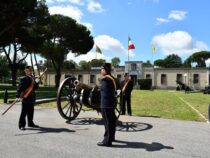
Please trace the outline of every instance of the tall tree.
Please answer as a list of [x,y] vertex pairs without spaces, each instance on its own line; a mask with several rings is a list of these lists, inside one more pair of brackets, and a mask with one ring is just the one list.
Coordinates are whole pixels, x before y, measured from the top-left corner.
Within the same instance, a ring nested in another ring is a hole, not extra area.
[[178,55],[174,54],[170,54],[172,55],[168,55],[164,60],[166,69],[167,68],[175,68],[183,66],[182,65],[182,60],[181,59]]
[[65,60],[64,63],[64,67],[63,65],[64,69],[71,70],[78,68],[77,67],[77,63],[72,60]]
[[101,67],[105,61],[104,59],[93,59],[90,61],[91,67]]
[[116,67],[119,66],[120,62],[120,58],[119,57],[115,57],[111,59],[112,66]]
[[4,56],[0,55],[0,80],[2,80],[7,77],[9,76],[10,72],[9,67],[8,69],[8,65],[7,58]]
[[196,62],[197,63],[197,67],[206,67],[206,65],[205,61],[209,59],[210,57],[210,51],[199,51],[201,52],[196,52],[190,56],[187,60],[192,63],[192,62]]
[[90,34],[90,30],[89,32],[86,27],[82,25],[77,23],[74,19],[64,16],[60,15],[51,15],[49,19],[48,30],[47,39],[45,40],[42,52],[42,56],[43,56],[52,62],[54,68],[56,72],[56,76],[55,79],[56,83],[56,87],[58,87],[60,82],[61,73],[61,69],[63,68],[64,61],[66,57],[69,52],[75,53],[76,55],[85,54],[90,50],[92,49],[94,42],[93,43],[93,38]]
[[91,69],[91,65],[90,62],[84,61],[86,60],[82,60],[79,62],[79,66],[81,70],[90,70]]
[[[35,14],[35,11],[40,9],[40,3],[44,3],[44,1],[30,0],[16,0],[6,1],[4,0],[0,2],[0,11],[1,9],[0,16],[1,23],[0,27],[1,33],[0,31],[1,36],[0,41],[0,46],[3,50],[3,51],[7,58],[12,74],[13,86],[16,86],[17,71],[20,65],[25,59],[27,57],[28,53],[24,48],[28,43],[32,44],[30,32],[32,24],[37,21],[40,17]],[[41,18],[44,15],[42,14]],[[40,40],[35,40],[38,41]]]

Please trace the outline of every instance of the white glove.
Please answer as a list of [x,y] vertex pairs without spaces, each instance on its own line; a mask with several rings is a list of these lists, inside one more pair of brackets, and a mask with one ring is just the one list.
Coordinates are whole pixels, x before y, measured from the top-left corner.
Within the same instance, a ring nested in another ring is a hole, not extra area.
[[38,79],[37,77],[35,80],[36,83],[39,83],[40,81],[39,77]]
[[121,90],[119,88],[117,91],[117,96],[119,96],[121,92]]
[[22,100],[22,98],[16,98],[15,101],[17,102],[21,102]]

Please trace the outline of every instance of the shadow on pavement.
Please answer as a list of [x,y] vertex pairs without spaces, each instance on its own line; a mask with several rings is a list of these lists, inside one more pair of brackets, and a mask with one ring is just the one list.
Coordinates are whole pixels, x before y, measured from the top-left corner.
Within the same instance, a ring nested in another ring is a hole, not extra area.
[[[153,126],[149,124],[145,123],[135,122],[126,122],[118,121],[117,124],[116,129],[117,131],[128,132],[135,132],[147,130],[151,129]],[[70,121],[66,121],[66,123],[74,125],[92,125],[90,124],[102,125],[104,124],[102,119],[96,118],[80,118]]]
[[112,147],[121,148],[128,148],[141,149],[141,148],[146,150],[147,151],[156,151],[164,149],[172,149],[170,150],[174,149],[173,147],[169,146],[164,146],[163,144],[155,142],[150,143],[152,144],[140,142],[133,142],[123,141],[117,140],[114,142],[117,142],[113,144]]
[[54,133],[69,132],[76,132],[74,130],[70,130],[65,128],[54,128],[44,127],[41,127],[37,128],[25,128],[27,129],[22,132],[31,131],[38,131],[35,133],[30,133],[16,134],[15,136],[27,135],[36,134],[50,133]]

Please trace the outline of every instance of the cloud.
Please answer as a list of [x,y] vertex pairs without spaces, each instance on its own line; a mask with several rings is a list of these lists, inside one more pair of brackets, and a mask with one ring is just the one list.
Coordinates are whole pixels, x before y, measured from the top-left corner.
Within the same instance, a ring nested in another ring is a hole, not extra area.
[[84,2],[81,0],[67,0],[73,4],[82,5],[84,5]]
[[103,9],[101,4],[92,0],[88,2],[87,6],[87,10],[93,13],[100,13],[104,11],[104,9]]
[[184,20],[186,18],[187,12],[186,11],[172,10],[168,16],[169,19],[172,19],[180,21]]
[[[67,56],[68,61],[69,60],[73,60],[77,63],[78,63],[82,60],[88,61],[92,61],[91,60],[96,58],[96,53],[94,52],[88,52],[87,54],[78,56],[76,58],[75,55],[73,53],[69,53]],[[109,62],[111,61],[111,57],[107,56],[106,56],[103,54],[101,54],[97,53],[97,59],[104,59]]]
[[193,40],[192,36],[188,33],[183,31],[173,31],[175,32],[171,32],[164,34],[157,35],[153,37],[152,42],[154,42],[160,49],[163,53],[163,54],[167,55],[172,54],[176,54],[180,56],[184,56],[193,54],[195,52],[204,50],[208,50],[208,47],[204,42],[200,41]]
[[85,22],[80,23],[85,26],[92,32],[93,28],[93,25],[91,23]]
[[83,13],[76,7],[72,6],[68,5],[70,6],[64,6],[66,7],[60,6],[55,6],[49,7],[49,11],[51,15],[56,14],[60,14],[71,17],[72,18],[78,21],[80,21],[83,15]]
[[170,12],[168,16],[168,18],[160,18],[162,17],[156,18],[156,25],[159,25],[163,23],[167,23],[173,21],[171,20],[181,21],[185,19],[187,14],[187,12],[185,11],[174,10],[170,11]]
[[[100,35],[96,37],[95,38],[94,40],[95,42],[100,48],[108,51],[112,53],[116,53],[116,56],[120,56],[118,57],[125,55],[123,56],[127,56],[128,53],[127,50],[120,41],[108,35]],[[134,57],[135,55],[131,50],[129,53],[130,57]]]

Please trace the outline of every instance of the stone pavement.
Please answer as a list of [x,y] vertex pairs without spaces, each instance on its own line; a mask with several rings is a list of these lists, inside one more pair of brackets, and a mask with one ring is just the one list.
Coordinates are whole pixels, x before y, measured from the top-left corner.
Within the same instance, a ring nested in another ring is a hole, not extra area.
[[[35,122],[41,127],[36,129],[28,128],[24,131],[20,131],[17,126],[20,112],[20,105],[16,105],[9,111],[4,116],[0,116],[0,158],[49,158],[98,158],[109,158],[107,157],[120,158],[153,158],[209,158],[210,152],[210,124],[190,121],[182,121],[149,117],[121,116],[117,128],[116,136],[117,142],[113,142],[113,147],[100,147],[96,145],[98,141],[101,141],[103,137],[104,127],[101,120],[101,115],[98,115],[96,111],[81,112],[76,120],[67,123],[59,114],[56,108],[42,108],[38,106],[35,107]],[[0,111],[1,113],[9,106],[0,105]]]

